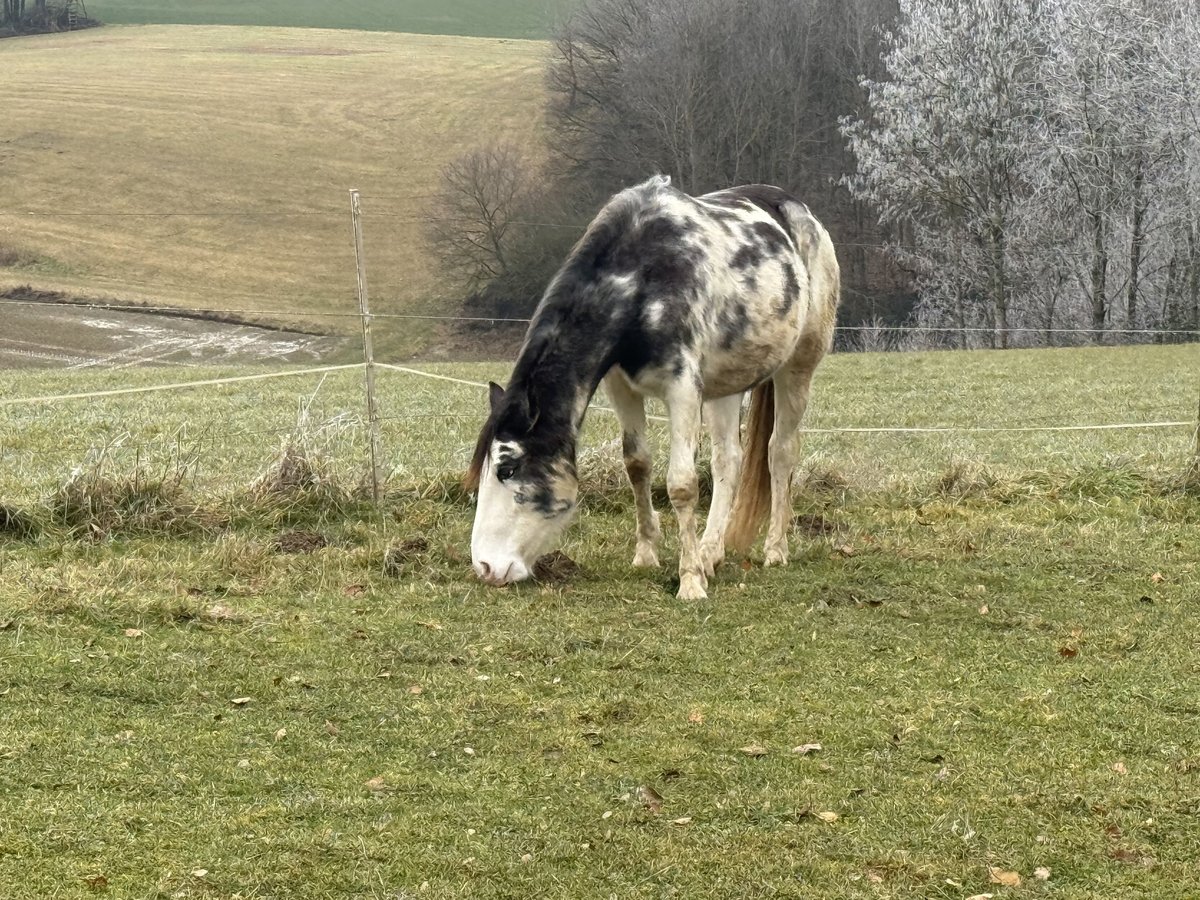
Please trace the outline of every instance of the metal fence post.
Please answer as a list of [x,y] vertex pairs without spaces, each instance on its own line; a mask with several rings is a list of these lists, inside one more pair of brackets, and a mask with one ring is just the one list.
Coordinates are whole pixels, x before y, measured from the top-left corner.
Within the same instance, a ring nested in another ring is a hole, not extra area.
[[357,267],[357,294],[362,330],[370,451],[370,465],[373,501],[378,503],[381,497],[380,448],[380,422],[375,387],[375,370],[371,330],[371,318],[369,306],[359,190],[350,189],[352,219]]

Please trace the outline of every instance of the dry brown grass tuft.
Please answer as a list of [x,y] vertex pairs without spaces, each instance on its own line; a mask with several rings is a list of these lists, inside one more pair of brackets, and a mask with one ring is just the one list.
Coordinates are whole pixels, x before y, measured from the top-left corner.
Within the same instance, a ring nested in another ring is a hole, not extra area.
[[300,405],[294,427],[284,438],[275,456],[260,475],[249,484],[248,491],[251,501],[263,501],[288,506],[313,500],[339,508],[349,504],[357,490],[346,485],[336,466],[336,454],[330,449],[354,425],[347,416],[341,415],[323,420],[315,419],[312,410],[317,394],[321,388],[320,384],[311,396]]
[[963,460],[956,460],[935,480],[934,489],[938,496],[958,499],[988,495],[998,484],[998,477],[985,466],[973,461]]
[[72,533],[99,538],[121,533],[157,533],[176,535],[223,527],[224,521],[219,514],[196,503],[188,489],[198,462],[194,454],[176,443],[167,457],[157,462],[136,459],[128,469],[117,466],[110,452],[119,446],[119,441],[91,451],[84,462],[76,466],[47,502],[53,524]]
[[0,504],[0,538],[12,538],[20,540],[28,539],[36,535],[38,531],[37,523],[29,514],[18,508],[4,504]]

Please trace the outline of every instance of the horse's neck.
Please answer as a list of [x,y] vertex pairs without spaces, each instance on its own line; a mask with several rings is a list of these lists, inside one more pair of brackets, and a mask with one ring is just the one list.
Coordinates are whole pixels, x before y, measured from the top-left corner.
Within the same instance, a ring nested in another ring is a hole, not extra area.
[[539,416],[550,416],[577,431],[581,425],[588,404],[611,361],[611,348],[602,335],[588,334],[556,326],[533,332],[518,361],[514,374],[537,399]]

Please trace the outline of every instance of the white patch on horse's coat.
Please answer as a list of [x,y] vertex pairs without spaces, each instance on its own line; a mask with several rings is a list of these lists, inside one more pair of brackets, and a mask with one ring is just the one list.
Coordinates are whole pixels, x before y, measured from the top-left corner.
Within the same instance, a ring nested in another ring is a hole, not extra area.
[[[481,471],[471,545],[473,570],[486,583],[501,586],[530,578],[537,558],[552,549],[571,520],[575,509],[578,486],[574,476],[557,468],[549,473],[545,483],[515,474],[501,482],[499,474],[504,467],[517,465],[527,455],[520,443],[494,441]],[[547,490],[553,499],[549,511],[542,509],[542,504],[530,502],[531,491]]]
[[645,316],[646,323],[650,328],[657,329],[660,325],[665,309],[665,304],[661,301],[653,301],[646,307]]

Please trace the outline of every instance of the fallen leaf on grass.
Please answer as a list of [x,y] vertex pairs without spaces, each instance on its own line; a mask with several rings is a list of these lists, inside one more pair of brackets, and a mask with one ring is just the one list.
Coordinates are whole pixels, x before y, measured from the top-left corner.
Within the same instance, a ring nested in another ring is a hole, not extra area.
[[991,893],[980,894],[971,896],[966,900],[992,900],[995,895]]
[[1112,770],[1120,775],[1128,775],[1128,767],[1122,762],[1118,761],[1112,765]]
[[415,623],[430,630],[439,631],[443,630],[443,626],[437,622],[431,621],[422,621]]
[[331,736],[338,736],[340,730],[337,725],[327,719],[324,724],[324,731]]
[[415,696],[423,693],[423,687],[418,684],[411,684],[408,689],[408,693]]
[[377,776],[367,780],[364,784],[369,790],[376,793],[384,791],[388,789],[385,778],[382,776]]
[[237,698],[232,698],[230,701],[232,705],[239,706],[244,706],[252,702],[252,697],[239,697]]
[[286,728],[280,728],[275,732],[274,739],[275,742],[280,742],[286,737],[288,732]]
[[661,810],[664,800],[662,796],[650,785],[642,785],[638,787],[636,792],[638,800],[652,812],[657,813]]
[[92,890],[101,891],[106,890],[108,886],[108,879],[103,874],[95,874],[97,875],[86,876],[82,879]]
[[995,867],[989,867],[988,871],[989,875],[989,882],[993,884],[997,884],[1008,887],[1019,887],[1021,884],[1021,878],[1018,872],[1005,870]]
[[124,630],[124,636],[131,638],[140,638],[144,636],[144,632],[142,630],[135,628],[128,628]]
[[1051,877],[1051,868],[1042,866],[1035,869],[1033,875],[1035,879],[1042,881],[1048,881]]
[[211,621],[220,622],[234,621],[239,618],[238,614],[230,607],[224,604],[214,604],[205,611],[204,617]]
[[851,544],[842,544],[834,549],[835,553],[847,558],[854,557],[857,553],[856,549]]
[[766,756],[768,752],[766,748],[756,742],[740,748],[740,752],[754,758],[760,758]]
[[674,819],[671,824],[677,826],[686,826],[692,822],[692,817],[688,816]]
[[816,817],[823,822],[828,824],[832,824],[837,821],[840,817],[836,812],[828,811],[825,811],[816,813]]
[[988,615],[990,611],[988,604],[983,604],[979,609],[979,615]]
[[1153,583],[1158,584],[1162,583],[1166,580],[1164,576],[1160,572],[1156,572],[1151,575],[1149,580]]
[[794,747],[791,752],[800,755],[806,755],[823,750],[823,746],[819,743],[810,743]]
[[697,710],[694,710],[688,714],[688,722],[691,724],[703,724],[705,720],[703,713]]
[[343,587],[343,593],[348,597],[360,597],[366,594],[367,590],[365,585],[361,584],[351,584]]
[[201,879],[208,875],[208,869],[199,868],[192,871],[191,874],[194,878]]
[[1058,651],[1059,655],[1065,659],[1073,659],[1079,655],[1079,648],[1069,645],[1061,646]]

